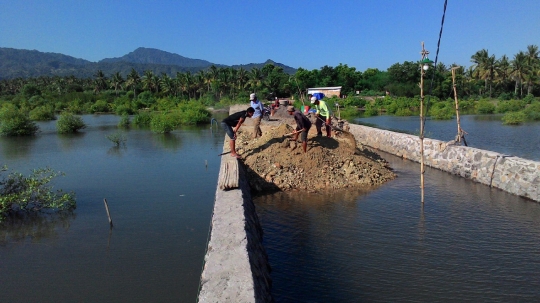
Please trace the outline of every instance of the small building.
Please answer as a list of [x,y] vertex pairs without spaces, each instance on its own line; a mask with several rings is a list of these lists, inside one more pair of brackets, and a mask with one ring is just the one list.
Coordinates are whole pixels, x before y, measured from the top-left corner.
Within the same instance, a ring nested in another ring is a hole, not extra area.
[[341,97],[341,90],[342,86],[338,86],[336,87],[324,87],[312,88],[308,88],[307,93],[309,95],[311,95],[315,93],[322,93],[327,97],[337,96],[338,98]]

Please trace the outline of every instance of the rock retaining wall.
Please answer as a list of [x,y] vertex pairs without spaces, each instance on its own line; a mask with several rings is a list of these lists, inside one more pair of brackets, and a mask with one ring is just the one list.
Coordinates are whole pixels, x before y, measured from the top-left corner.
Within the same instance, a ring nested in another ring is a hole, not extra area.
[[[447,142],[424,138],[424,161],[425,165],[455,174],[514,194],[540,202],[540,162],[533,161],[489,151],[463,146],[454,145],[453,141]],[[416,136],[378,129],[365,126],[350,124],[350,131],[355,137],[357,142],[394,155],[417,162],[421,160],[420,139]]]

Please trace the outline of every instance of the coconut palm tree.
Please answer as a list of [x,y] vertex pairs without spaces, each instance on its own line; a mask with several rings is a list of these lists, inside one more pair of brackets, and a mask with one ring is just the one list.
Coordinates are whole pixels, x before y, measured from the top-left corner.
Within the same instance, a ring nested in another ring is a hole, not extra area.
[[250,88],[252,92],[257,92],[257,90],[261,87],[263,78],[262,73],[260,69],[255,67],[250,70],[248,74],[248,80],[246,84],[246,86]]
[[99,93],[102,90],[107,87],[107,79],[105,76],[105,75],[102,70],[98,70],[94,76],[94,91],[95,93]]
[[527,71],[525,76],[527,83],[527,93],[532,94],[534,83],[538,81],[538,75],[540,68],[540,62],[539,55],[540,57],[540,52],[537,45],[528,45],[526,53],[525,52],[526,57]]
[[134,95],[134,100],[136,97],[136,90],[140,84],[141,83],[141,79],[137,71],[133,68],[132,68],[130,73],[128,74],[127,79],[125,83],[126,88],[130,88],[133,89]]
[[527,60],[526,55],[522,50],[516,54],[511,62],[512,68],[512,76],[515,82],[515,95],[519,94],[518,93],[518,86],[520,89],[520,97],[523,97],[523,85],[522,85],[524,78],[528,71]]
[[159,79],[159,88],[160,86],[162,92],[166,94],[172,95],[175,93],[174,88],[174,82],[166,73],[162,73],[161,79]]
[[110,88],[113,88],[115,91],[116,96],[118,96],[118,89],[122,89],[122,85],[125,81],[121,75],[120,72],[117,72],[112,75],[109,84],[110,82]]
[[248,80],[248,74],[246,70],[244,68],[240,67],[238,70],[236,78],[236,83],[237,87],[239,90],[243,90]]
[[509,60],[507,56],[503,55],[499,60],[497,60],[495,67],[495,82],[504,87],[508,82],[510,78],[511,69],[511,65]]
[[489,95],[491,98],[491,91],[492,93],[491,84],[494,73],[496,60],[494,55],[489,56],[488,50],[484,49],[477,51],[472,57],[471,55],[471,60],[474,64],[475,78],[481,79],[485,81],[485,91],[487,91],[489,85]]

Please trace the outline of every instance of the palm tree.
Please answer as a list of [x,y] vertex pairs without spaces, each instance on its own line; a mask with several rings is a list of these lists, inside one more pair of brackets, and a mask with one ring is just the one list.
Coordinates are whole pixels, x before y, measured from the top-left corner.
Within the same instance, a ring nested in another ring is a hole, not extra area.
[[495,67],[495,80],[498,84],[504,88],[509,81],[511,72],[511,65],[509,60],[507,56],[503,55],[499,60],[497,60]]
[[98,70],[94,76],[94,92],[97,93],[98,93],[103,89],[107,87],[107,79],[105,76],[105,75],[102,70]]
[[475,77],[485,80],[485,91],[487,91],[489,84],[489,94],[491,98],[491,83],[493,78],[496,60],[494,55],[489,56],[488,50],[484,49],[477,51],[472,57],[471,55],[471,60],[475,65],[474,69],[475,73]]
[[240,67],[238,70],[236,78],[236,82],[238,89],[243,89],[245,86],[248,80],[248,74],[246,70],[244,68]]
[[136,97],[136,90],[141,82],[141,79],[137,71],[133,68],[132,68],[131,72],[128,74],[126,82],[125,83],[127,89],[132,88],[134,93],[134,100]]
[[524,96],[523,95],[523,86],[522,84],[524,79],[524,75],[526,74],[528,70],[526,54],[522,51],[521,51],[514,55],[514,59],[511,61],[512,69],[512,75],[515,82],[515,95],[517,95],[518,91],[518,84],[520,88],[520,97]]
[[527,93],[532,94],[533,87],[534,83],[538,80],[538,73],[540,69],[540,60],[539,58],[540,52],[537,45],[528,45],[527,48],[526,57],[527,71],[525,75],[527,82]]
[[118,96],[118,91],[119,87],[121,90],[122,86],[122,85],[125,81],[121,75],[120,72],[116,72],[111,76],[110,83],[110,87],[113,88],[114,88],[116,96]]
[[167,74],[163,73],[162,74],[161,78],[159,81],[159,85],[161,89],[162,92],[170,95],[175,93],[174,88],[174,82]]
[[157,92],[159,89],[159,78],[150,70],[146,70],[143,77],[142,78],[143,89],[148,90],[151,92]]
[[248,80],[246,84],[246,86],[250,87],[253,92],[257,92],[258,88],[261,86],[263,77],[262,78],[262,73],[260,69],[258,68],[253,68],[249,71],[248,76]]

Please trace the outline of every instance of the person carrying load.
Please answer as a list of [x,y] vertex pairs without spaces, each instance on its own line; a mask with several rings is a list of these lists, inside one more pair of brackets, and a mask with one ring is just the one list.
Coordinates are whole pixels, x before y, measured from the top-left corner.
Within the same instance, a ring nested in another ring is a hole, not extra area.
[[324,122],[325,128],[327,137],[331,137],[331,112],[327,105],[325,101],[322,101],[322,98],[324,98],[324,94],[320,93],[315,93],[311,98],[311,103],[314,104],[316,111],[316,115],[317,119],[315,124],[317,131],[317,137],[322,136],[322,126]]

